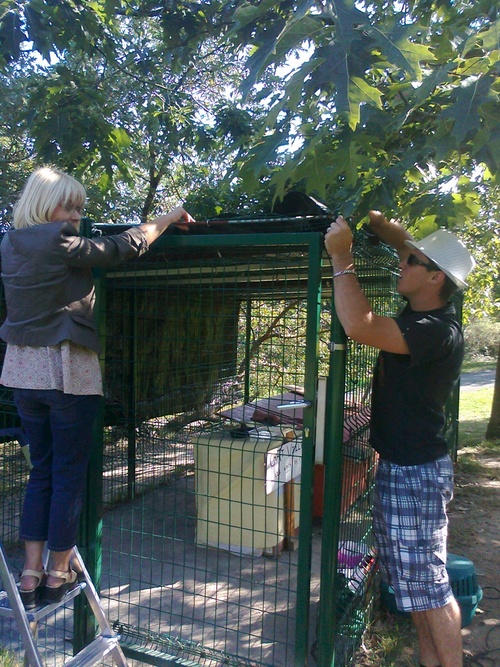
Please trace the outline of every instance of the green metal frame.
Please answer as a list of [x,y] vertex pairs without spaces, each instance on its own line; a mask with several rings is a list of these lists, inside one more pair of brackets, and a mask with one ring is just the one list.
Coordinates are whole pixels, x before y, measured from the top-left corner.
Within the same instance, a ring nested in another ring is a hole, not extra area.
[[[193,237],[183,236],[161,236],[155,243],[155,250],[182,248],[228,248],[289,247],[306,248],[309,256],[307,286],[307,317],[304,400],[312,406],[304,412],[304,433],[302,446],[303,456],[302,461],[301,488],[310,492],[301,493],[300,513],[301,517],[298,568],[297,608],[302,611],[297,616],[295,642],[295,667],[301,667],[307,663],[309,635],[312,522],[312,497],[315,442],[315,414],[318,359],[319,313],[321,298],[321,278],[323,247],[323,235],[317,232],[285,234],[275,233]],[[81,536],[82,544],[89,544],[87,556],[92,555],[88,568],[92,577],[99,582],[101,556],[102,504],[96,494],[95,485],[89,485],[82,524],[88,528]],[[105,305],[106,271],[100,271],[96,276],[96,290],[98,297],[99,328],[103,332],[106,315]],[[80,613],[82,618],[76,626],[76,644],[88,642],[88,636],[92,631],[92,618],[88,609],[83,608]],[[96,451],[90,468],[95,471],[102,462],[102,433],[104,424],[103,415],[96,425],[97,433],[101,433],[97,443]],[[133,452],[134,444],[133,435],[128,451]],[[131,497],[133,497],[133,483],[129,483]],[[135,359],[130,359],[130,368],[135,366]],[[89,234],[88,226],[84,233]]]
[[[142,306],[141,293],[164,292],[165,303],[173,295],[182,311],[183,288],[193,291],[195,310],[199,293],[203,298],[213,290],[220,298],[213,301],[216,314],[228,288],[229,336],[221,331],[222,342],[227,343],[237,328],[238,340],[228,356],[227,364],[221,373],[222,382],[236,373],[236,365],[240,364],[238,371],[241,375],[241,394],[244,403],[249,401],[251,392],[260,389],[261,378],[252,376],[256,367],[250,360],[252,329],[261,316],[266,323],[268,303],[271,313],[279,312],[283,303],[296,299],[301,303],[290,320],[300,333],[296,340],[283,341],[283,350],[270,350],[268,359],[277,359],[278,364],[286,354],[299,361],[287,377],[299,377],[304,386],[304,400],[311,405],[304,413],[302,432],[302,460],[300,506],[300,532],[297,551],[292,556],[288,554],[280,561],[279,557],[271,561],[271,566],[265,568],[266,575],[270,572],[271,580],[258,581],[256,585],[271,590],[276,597],[284,590],[278,584],[278,573],[283,573],[281,564],[284,560],[288,569],[284,582],[292,587],[284,602],[284,611],[279,621],[284,622],[286,638],[276,634],[274,628],[265,640],[285,648],[288,659],[287,666],[303,667],[310,661],[309,652],[316,640],[316,658],[319,667],[344,667],[351,663],[359,636],[359,615],[353,623],[354,632],[350,635],[349,616],[352,607],[347,606],[340,617],[339,610],[345,602],[344,595],[346,591],[338,549],[346,540],[356,540],[369,547],[370,516],[370,486],[373,480],[374,456],[367,443],[368,429],[366,424],[352,434],[347,441],[343,428],[353,406],[347,403],[354,397],[353,403],[364,406],[369,402],[369,377],[374,357],[372,348],[370,353],[346,339],[335,313],[331,268],[323,253],[323,236],[320,232],[272,233],[253,234],[164,235],[156,241],[149,255],[130,266],[121,266],[112,269],[95,271],[97,302],[96,309],[103,348],[102,361],[103,377],[111,368],[106,368],[106,345],[110,346],[107,352],[113,352],[114,340],[106,339],[110,332],[106,322],[116,316],[116,323],[125,328],[123,348],[118,348],[118,354],[109,356],[120,380],[125,386],[125,392],[117,392],[125,415],[120,424],[120,436],[110,441],[113,447],[119,439],[120,474],[117,478],[119,495],[123,493],[124,507],[134,506],[135,515],[118,513],[119,519],[111,528],[104,516],[107,498],[101,473],[108,456],[105,450],[106,421],[104,406],[96,423],[95,434],[95,447],[90,464],[85,508],[82,516],[79,546],[90,573],[98,588],[102,580],[103,586],[110,585],[110,550],[103,550],[103,536],[107,539],[107,530],[118,532],[127,527],[121,524],[121,516],[132,516],[137,520],[133,530],[126,537],[141,535],[145,524],[142,501],[150,487],[140,479],[140,467],[151,463],[150,459],[136,459],[136,447],[141,448],[141,434],[135,430],[145,422],[141,418],[141,401],[144,397],[139,383],[151,380],[146,358],[142,356],[139,337],[156,318],[154,312],[146,311],[138,322],[137,314]],[[169,621],[161,624],[156,620],[149,626],[147,621],[137,625],[137,640],[123,647],[131,658],[151,664],[204,665],[209,664],[258,665],[269,666],[264,656],[271,653],[260,652],[261,663],[252,656],[232,654],[211,643],[211,633],[203,627],[200,633],[202,640],[189,640],[189,633],[182,636],[183,649],[176,653],[178,647],[176,637],[161,633],[163,627],[176,627],[179,618],[194,626],[200,619],[177,613],[174,606],[160,601],[158,613]],[[355,257],[360,282],[371,294],[381,314],[390,315],[394,314],[396,260],[392,260],[385,250],[367,244],[359,246],[360,254]],[[321,361],[321,375],[328,375],[327,386],[324,449],[324,481],[320,565],[313,568],[313,555],[316,559],[318,541],[315,534],[316,468],[315,449],[316,437],[317,387],[319,371]],[[87,644],[94,637],[95,627],[93,615],[84,600],[78,600],[75,607],[73,640],[75,651]],[[449,401],[448,416],[448,435],[453,448],[456,444],[458,393]],[[233,578],[250,599],[261,594],[261,589],[253,588],[254,564],[252,560],[248,575]],[[193,488],[195,468],[189,461],[185,466],[179,465],[186,481],[183,491],[193,499],[197,492]],[[4,427],[15,427],[17,418],[7,394],[3,403],[5,407],[0,416]],[[354,612],[363,612],[363,621],[369,616],[373,595],[358,596],[354,602],[365,605],[363,609],[356,608]],[[26,472],[12,469],[13,481],[8,484],[16,493],[25,483]],[[130,581],[141,591],[150,585],[148,577],[135,577],[130,569]],[[324,330],[327,317],[330,325],[328,351],[320,337],[320,319]],[[154,539],[171,543],[179,541],[176,533],[173,537],[167,532],[155,532]],[[189,596],[189,591],[183,589],[181,593],[191,605],[197,605],[199,599],[208,599],[207,594]],[[205,325],[202,317],[203,325],[194,337],[195,365],[199,339],[204,341]],[[166,435],[162,430],[158,436],[153,435],[152,448],[164,446]],[[13,458],[18,446],[9,440],[6,444],[5,459]],[[257,634],[248,634],[249,639],[259,642],[264,635],[264,620],[261,619]],[[167,346],[177,341],[181,331],[174,328],[173,337],[166,334],[164,340]],[[246,622],[246,617],[235,604],[231,610],[237,618]],[[270,388],[278,386],[283,390],[284,381],[274,379],[268,383]],[[82,232],[87,236],[92,236],[91,223],[82,225]],[[317,635],[313,636],[314,619],[312,613],[318,610]],[[124,552],[134,564],[142,554]],[[8,529],[15,533],[15,518],[7,518]],[[227,609],[217,621],[219,625],[230,616]],[[152,552],[146,555],[146,563],[151,564],[156,556]],[[265,393],[267,379],[265,366],[262,381],[262,388]],[[207,387],[214,377],[218,380],[217,370],[208,376]],[[125,604],[134,610],[135,601],[125,598]],[[164,377],[156,375],[152,377],[159,380],[158,386],[163,387]],[[170,262],[165,257],[175,257],[177,250],[181,259]],[[164,484],[164,477],[158,477],[153,480],[155,484]],[[123,289],[134,291],[122,300]],[[234,318],[232,308],[240,305],[241,308]],[[17,495],[11,505],[19,507],[20,501]],[[127,359],[121,358],[119,349],[126,350]],[[214,258],[218,249],[221,253],[221,262]],[[166,569],[177,567],[177,563],[167,563]],[[182,523],[183,517],[180,512],[174,516]],[[123,575],[113,572],[114,582]],[[260,248],[265,259],[261,264],[259,258]],[[166,279],[170,276],[168,295],[166,289]],[[199,579],[193,575],[190,582],[199,583]],[[319,602],[315,599],[319,580]],[[123,551],[116,551],[114,558],[123,555]],[[346,466],[346,460],[349,456],[352,467]],[[120,619],[116,619],[116,627],[119,633]],[[195,517],[186,514],[185,518],[193,521]],[[172,524],[167,521],[161,524],[163,528]],[[155,412],[159,414],[171,416],[170,412]],[[165,319],[160,326],[170,327]],[[154,463],[158,467],[165,464],[160,456],[160,464]],[[193,432],[189,431],[186,436],[188,441]],[[154,631],[155,623],[159,626],[159,632]],[[64,625],[67,617],[61,612]],[[255,300],[252,290],[258,290]],[[281,285],[285,285],[284,292],[280,293]],[[221,355],[223,365],[227,359]],[[218,584],[216,572],[213,579]],[[174,464],[183,463],[179,458]],[[162,546],[159,553],[166,553]],[[121,597],[116,603],[122,604]],[[113,301],[118,293],[119,299]],[[191,532],[188,540],[193,539]]]
[[318,667],[332,667],[335,663],[336,610],[338,605],[339,589],[337,582],[337,547],[340,537],[342,478],[343,432],[343,418],[345,390],[345,373],[347,346],[345,334],[336,315],[334,304],[334,294],[332,290],[332,309],[330,355],[330,372],[327,387],[327,401],[325,423],[325,431],[331,434],[331,440],[325,439],[325,474],[322,559],[321,564],[321,583],[320,604],[318,618],[318,652],[317,661]]

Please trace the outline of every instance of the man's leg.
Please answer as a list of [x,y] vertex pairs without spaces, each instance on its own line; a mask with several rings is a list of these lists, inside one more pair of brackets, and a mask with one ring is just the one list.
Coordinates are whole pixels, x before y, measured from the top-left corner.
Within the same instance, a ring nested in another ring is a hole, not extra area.
[[463,667],[463,652],[461,630],[461,612],[457,601],[454,599],[443,607],[412,613],[412,618],[418,634],[421,664],[426,667]]

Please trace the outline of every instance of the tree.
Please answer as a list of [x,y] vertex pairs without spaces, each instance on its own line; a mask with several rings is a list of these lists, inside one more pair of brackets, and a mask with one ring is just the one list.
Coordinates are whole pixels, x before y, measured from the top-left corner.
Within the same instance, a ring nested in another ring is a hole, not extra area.
[[500,348],[498,352],[496,371],[494,394],[491,413],[485,436],[487,440],[500,439]]
[[12,212],[12,193],[19,190],[33,168],[34,151],[30,139],[25,131],[20,116],[19,110],[25,99],[27,82],[21,73],[20,68],[13,68],[9,77],[0,72],[0,95],[3,102],[1,109],[0,136],[0,217],[8,217]]
[[[177,109],[202,110],[208,98],[208,85],[200,96],[202,78],[212,83],[214,71],[233,87],[240,74],[239,63],[246,57],[247,72],[240,89],[249,106],[243,134],[230,140],[237,160],[234,171],[247,191],[256,187],[260,177],[270,178],[278,197],[291,185],[298,184],[348,213],[364,214],[369,207],[378,206],[418,222],[423,233],[434,226],[462,226],[478,205],[472,184],[459,201],[449,188],[454,178],[464,177],[469,183],[478,164],[485,184],[497,176],[499,124],[497,75],[498,31],[496,4],[491,0],[449,2],[422,0],[394,3],[378,0],[368,3],[351,0],[284,0],[254,3],[243,0],[183,2],[102,0],[84,4],[75,0],[5,0],[0,9],[0,61],[6,69],[37,52],[47,60],[56,57],[61,65],[39,71],[47,90],[32,98],[40,103],[40,121],[31,128],[39,155],[62,155],[59,138],[69,155],[80,145],[80,154],[70,156],[86,171],[106,171],[100,186],[108,187],[116,175],[130,181],[129,165],[122,159],[127,139],[107,92],[117,76],[146,91],[152,86],[151,109],[136,98],[136,114],[151,119],[165,114],[165,98]],[[244,115],[243,102],[226,110],[241,121]],[[94,77],[77,72],[88,63],[94,67]],[[82,113],[80,126],[69,111],[76,106]],[[199,151],[210,132],[191,144]],[[265,114],[265,123],[260,123],[256,102]],[[229,83],[227,70],[236,74]],[[234,49],[229,61],[227,47]],[[67,67],[68,53],[74,63]],[[166,126],[164,137],[174,128]]]
[[[175,206],[197,187],[220,181],[226,173],[225,156],[241,149],[244,139],[258,124],[258,112],[251,114],[234,105],[226,93],[241,79],[241,65],[215,37],[223,27],[226,3],[133,3],[123,0],[82,3],[71,0],[53,1],[33,0],[26,2],[3,2],[0,11],[0,67],[16,125],[14,137],[25,142],[18,151],[24,170],[17,166],[4,184],[5,199],[10,201],[34,163],[51,162],[83,178],[90,192],[88,215],[106,221],[144,220],[159,207]],[[9,131],[1,141],[12,142]],[[19,85],[9,90],[8,86],[14,79]]]
[[[471,290],[466,297],[465,320],[473,316],[498,315],[498,248],[498,192],[500,122],[498,69],[499,27],[496,4],[490,0],[448,2],[421,0],[394,3],[378,0],[369,3],[347,0],[239,3],[233,15],[234,24],[227,36],[236,48],[249,49],[246,65],[249,72],[240,89],[244,96],[257,86],[269,109],[261,130],[245,155],[238,161],[237,170],[248,190],[261,177],[269,177],[278,197],[295,185],[327,201],[333,209],[355,217],[361,223],[369,208],[379,208],[406,221],[415,237],[422,237],[440,226],[456,230],[466,239],[478,262],[478,270],[471,275]],[[282,85],[266,87],[262,75],[282,69]],[[499,426],[498,385],[490,424]],[[287,149],[287,161],[283,165],[283,151]],[[300,56],[291,67],[294,53]]]
[[[246,62],[248,73],[240,89],[245,96],[255,86],[262,86],[262,74],[284,67],[297,51],[301,56],[282,78],[282,85],[259,91],[269,109],[266,122],[250,151],[239,161],[238,168],[248,187],[261,176],[270,172],[279,196],[291,185],[299,183],[349,214],[355,211],[362,216],[372,206],[397,213],[411,221],[418,220],[422,233],[436,226],[460,227],[475,210],[477,199],[471,175],[479,164],[484,182],[496,180],[499,165],[498,60],[498,25],[495,4],[489,0],[474,2],[433,2],[419,0],[403,3],[376,2],[356,3],[352,0],[302,1],[296,2],[238,3],[228,37],[236,48],[252,47]],[[464,176],[471,184],[458,201],[447,186],[454,178]],[[284,167],[274,170],[274,162],[284,147],[294,147]]]

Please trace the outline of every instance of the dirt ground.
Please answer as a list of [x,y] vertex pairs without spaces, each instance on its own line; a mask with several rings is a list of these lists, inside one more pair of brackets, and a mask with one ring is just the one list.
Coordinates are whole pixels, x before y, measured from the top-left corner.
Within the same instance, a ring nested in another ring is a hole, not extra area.
[[[449,507],[450,532],[449,541],[449,552],[469,559],[473,562],[478,578],[478,583],[483,591],[483,598],[477,608],[471,623],[462,629],[464,652],[464,667],[500,667],[500,460],[496,457],[478,454],[476,456],[478,465],[475,471],[468,473],[461,472],[459,465],[455,479],[455,496]],[[416,633],[408,617],[381,611],[365,638],[364,643],[356,659],[356,667],[414,667],[419,665]],[[492,475],[482,474],[481,469],[491,470]]]
[[[500,482],[497,474],[497,479],[462,473],[458,471],[455,483],[455,498],[450,505],[449,517],[450,521],[449,552],[469,558],[474,564],[478,577],[478,582],[483,591],[483,599],[479,604],[471,624],[462,630],[465,656],[465,665],[473,667],[500,667]],[[500,462],[497,458],[477,455],[482,465],[496,472],[500,471]]]

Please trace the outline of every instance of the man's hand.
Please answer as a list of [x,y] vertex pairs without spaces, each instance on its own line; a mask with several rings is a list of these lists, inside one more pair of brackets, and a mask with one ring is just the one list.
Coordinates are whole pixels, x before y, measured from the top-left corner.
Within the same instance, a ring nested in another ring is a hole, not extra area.
[[[408,346],[395,320],[389,317],[376,315],[373,311],[371,304],[363,293],[357,280],[354,279],[351,270],[354,266],[351,252],[352,238],[351,230],[343,217],[339,216],[329,227],[325,236],[325,247],[332,260],[335,284],[334,295],[336,312],[347,336],[360,343],[369,345],[376,348],[400,354],[408,354]],[[373,212],[374,219],[381,219],[384,227],[386,222],[391,230],[394,225],[386,220],[384,215],[378,212]]]
[[402,261],[409,253],[409,249],[405,244],[405,240],[412,240],[412,236],[406,230],[397,220],[388,220],[384,214],[377,210],[369,210],[369,227],[381,240],[395,248]]
[[372,230],[376,233],[377,230],[386,225],[390,223],[389,222],[386,217],[383,213],[377,210],[370,210],[368,216],[369,214],[369,225]]
[[352,233],[346,221],[342,216],[338,216],[336,220],[330,225],[325,235],[325,247],[333,262],[335,270],[342,270],[351,266],[353,262],[351,253],[352,239]]

